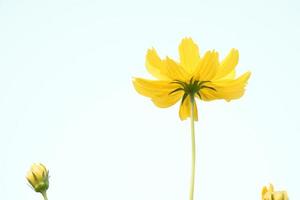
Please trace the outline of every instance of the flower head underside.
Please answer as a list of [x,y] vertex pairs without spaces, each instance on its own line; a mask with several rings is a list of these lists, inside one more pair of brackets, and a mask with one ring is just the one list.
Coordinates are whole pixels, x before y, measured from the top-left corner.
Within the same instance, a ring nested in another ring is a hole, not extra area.
[[181,100],[179,112],[180,119],[183,120],[191,116],[191,104],[194,103],[194,119],[198,120],[197,108],[195,99],[197,98],[204,101],[209,101],[219,99],[223,99],[227,101],[240,98],[244,93],[246,84],[250,76],[250,72],[246,72],[237,79],[235,75],[235,68],[238,62],[239,55],[237,49],[232,49],[228,55],[221,61],[219,61],[219,54],[215,51],[208,51],[202,56],[200,56],[198,47],[191,38],[184,38],[179,46],[180,62],[177,62],[168,57],[161,59],[158,55],[155,49],[148,50],[146,58],[146,67],[149,73],[157,79],[155,80],[149,80],[141,78],[134,78],[133,81],[134,86],[138,93],[151,99],[156,106],[163,108],[169,107]]

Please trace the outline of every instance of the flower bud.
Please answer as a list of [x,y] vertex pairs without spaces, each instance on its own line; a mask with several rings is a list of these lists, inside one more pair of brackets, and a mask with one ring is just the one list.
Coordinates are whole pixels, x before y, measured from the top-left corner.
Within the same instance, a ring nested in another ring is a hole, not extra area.
[[266,186],[263,187],[262,192],[262,200],[288,200],[288,196],[286,191],[274,191],[274,188],[272,184],[270,184],[268,189]]
[[43,164],[39,163],[34,163],[28,172],[26,177],[28,181],[36,192],[45,193],[46,191],[49,187],[49,172]]

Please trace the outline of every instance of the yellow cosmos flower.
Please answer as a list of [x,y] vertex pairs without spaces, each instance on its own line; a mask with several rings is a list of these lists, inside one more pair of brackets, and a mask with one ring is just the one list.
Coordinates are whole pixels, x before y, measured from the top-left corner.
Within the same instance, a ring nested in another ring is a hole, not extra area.
[[205,101],[209,101],[219,99],[224,99],[227,101],[240,98],[244,93],[247,82],[250,76],[250,72],[245,73],[239,77],[235,77],[235,68],[237,65],[239,55],[237,49],[232,49],[228,55],[221,61],[219,61],[219,54],[215,51],[208,51],[202,56],[200,56],[198,47],[191,38],[184,38],[179,46],[180,62],[177,62],[168,57],[161,59],[158,55],[155,49],[148,50],[146,58],[146,65],[147,69],[157,80],[149,80],[141,78],[134,78],[133,81],[134,86],[138,93],[151,99],[156,106],[163,108],[169,107],[181,100],[179,112],[180,119],[184,120],[190,117],[191,121],[192,157],[190,191],[190,200],[193,200],[194,193],[195,173],[195,154],[196,150],[194,121],[198,121],[198,116],[197,107],[195,99],[198,98]]
[[173,105],[181,99],[181,103],[179,111],[180,120],[184,120],[191,116],[191,104],[193,103],[194,120],[198,120],[196,101],[190,101],[190,99],[198,98],[204,101],[209,101],[219,99],[224,99],[227,101],[240,98],[244,93],[246,84],[250,76],[250,72],[245,73],[239,77],[235,77],[235,69],[238,63],[239,55],[238,50],[232,49],[226,57],[220,62],[218,52],[214,51],[208,51],[202,56],[200,56],[198,47],[191,38],[184,38],[179,46],[180,63],[168,57],[161,59],[158,55],[155,49],[148,50],[146,57],[146,64],[147,70],[158,80],[149,80],[141,78],[134,78],[133,83],[136,91],[142,95],[150,98],[156,106],[163,108],[169,107]]
[[262,200],[288,200],[288,196],[286,191],[274,191],[274,188],[272,184],[270,184],[268,189],[266,186],[263,187],[262,192]]
[[43,164],[39,163],[34,163],[36,164],[33,164],[28,172],[26,177],[28,181],[36,192],[41,192],[45,199],[47,199],[46,192],[49,187],[49,172],[45,166]]

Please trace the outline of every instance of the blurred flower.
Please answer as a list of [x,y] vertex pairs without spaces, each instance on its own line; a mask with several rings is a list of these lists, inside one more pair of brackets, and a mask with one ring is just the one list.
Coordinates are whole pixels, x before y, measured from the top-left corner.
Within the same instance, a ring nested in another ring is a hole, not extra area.
[[36,164],[33,164],[28,172],[26,177],[28,181],[36,192],[39,192],[43,194],[43,196],[49,187],[49,172],[43,164],[39,163],[34,163]]
[[163,60],[159,57],[155,49],[148,50],[146,57],[146,67],[149,73],[158,80],[149,80],[141,78],[134,78],[133,83],[136,91],[142,95],[150,98],[156,106],[163,108],[169,107],[173,105],[181,99],[181,103],[179,111],[179,116],[182,121],[191,116],[191,106],[193,103],[194,120],[196,121],[198,118],[196,102],[193,98],[198,98],[205,101],[209,101],[217,99],[224,99],[227,101],[240,98],[244,94],[246,83],[250,76],[250,72],[247,72],[237,78],[235,76],[235,68],[238,62],[239,55],[238,50],[232,49],[226,57],[220,63],[218,52],[214,51],[208,51],[202,56],[200,56],[198,47],[191,38],[184,38],[179,46],[180,62],[177,62],[168,57]]
[[272,184],[270,184],[268,189],[266,186],[263,187],[262,192],[262,200],[288,200],[288,196],[286,191],[274,191],[274,188]]

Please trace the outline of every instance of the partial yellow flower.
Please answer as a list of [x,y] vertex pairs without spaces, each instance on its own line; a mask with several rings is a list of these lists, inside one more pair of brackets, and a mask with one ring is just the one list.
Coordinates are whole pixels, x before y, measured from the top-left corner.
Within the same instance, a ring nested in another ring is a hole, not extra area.
[[274,191],[274,188],[272,184],[270,184],[268,189],[265,185],[262,189],[262,200],[288,200],[288,196],[286,191]]
[[169,107],[175,104],[181,99],[181,103],[179,111],[180,120],[184,120],[191,116],[191,106],[193,101],[194,107],[194,119],[197,120],[198,118],[196,102],[193,98],[198,98],[205,101],[209,101],[219,99],[223,99],[227,101],[240,98],[244,94],[246,85],[251,73],[247,72],[239,77],[235,78],[235,68],[238,62],[239,56],[238,50],[232,49],[226,57],[221,61],[219,61],[219,54],[215,51],[208,51],[202,56],[200,56],[198,47],[191,38],[184,38],[179,46],[179,50],[180,62],[177,62],[168,57],[161,59],[158,55],[155,49],[149,49],[146,56],[146,67],[148,71],[157,80],[149,80],[141,78],[134,78],[133,83],[136,91],[142,95],[150,98],[156,106],[163,108]]
[[45,193],[49,187],[49,172],[43,164],[39,163],[34,163],[28,172],[26,177],[28,181],[36,192]]

